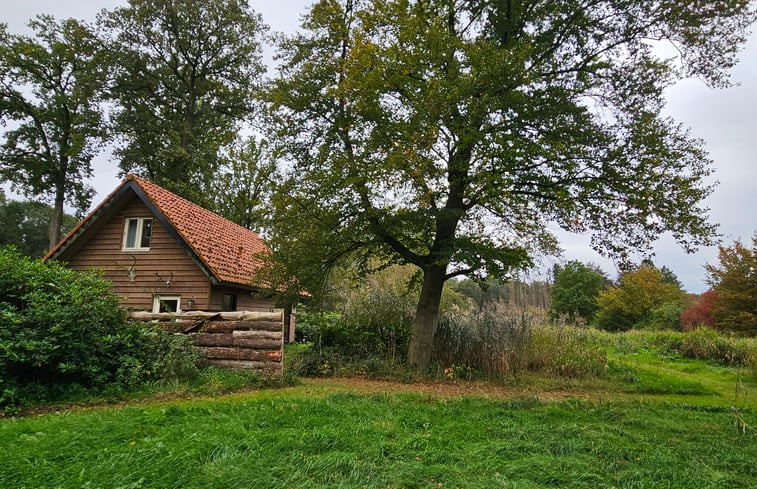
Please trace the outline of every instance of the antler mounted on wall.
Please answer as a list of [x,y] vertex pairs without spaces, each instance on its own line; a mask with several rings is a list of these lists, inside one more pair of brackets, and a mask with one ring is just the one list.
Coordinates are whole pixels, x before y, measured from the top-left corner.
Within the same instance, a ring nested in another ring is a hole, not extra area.
[[170,278],[166,280],[160,273],[156,271],[155,274],[160,280],[164,282],[164,286],[167,288],[171,286],[173,281],[174,275],[172,271],[169,271],[170,274]]
[[129,255],[132,260],[132,264],[127,267],[120,265],[117,260],[113,259],[111,260],[114,262],[118,269],[125,270],[129,279],[132,284],[135,280],[136,276],[136,264],[137,260],[134,255]]

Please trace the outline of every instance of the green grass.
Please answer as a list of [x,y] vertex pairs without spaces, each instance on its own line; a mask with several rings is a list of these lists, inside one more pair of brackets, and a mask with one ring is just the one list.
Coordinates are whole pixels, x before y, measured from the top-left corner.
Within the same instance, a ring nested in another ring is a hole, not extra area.
[[26,404],[12,408],[0,409],[0,418],[13,414],[30,415],[63,410],[73,406],[100,406],[110,404],[122,404],[126,402],[137,402],[147,399],[160,399],[164,400],[183,399],[205,396],[217,396],[233,392],[291,385],[297,383],[295,379],[265,376],[251,371],[234,371],[210,367],[201,370],[196,376],[189,378],[148,382],[134,387],[126,388],[117,384],[101,390],[89,390],[77,385],[60,386],[60,394],[54,401],[35,404]]
[[[281,383],[243,373],[208,370],[192,381],[149,385],[138,391],[103,393],[102,397],[78,397],[77,406],[42,406],[45,415],[0,419],[0,488],[36,489],[73,488],[103,489],[154,488],[530,488],[564,487],[579,488],[757,488],[757,380],[753,368],[726,366],[713,360],[683,358],[674,349],[655,346],[678,341],[678,335],[635,336],[599,336],[595,347],[606,351],[607,371],[601,375],[562,377],[529,371],[495,384],[483,382],[387,383],[338,379],[304,380],[297,386],[274,390],[249,391]],[[117,406],[95,406],[99,401],[120,402]]]
[[[757,410],[757,377],[752,369],[745,367],[728,367],[708,360],[683,358],[642,348],[635,351],[620,352],[611,348],[608,356],[612,364],[605,388],[616,392],[643,395],[653,395],[655,399],[670,402],[683,402],[705,406],[736,407]],[[601,383],[601,380],[588,381]]]
[[[327,385],[313,390],[311,381],[302,386],[278,391],[231,395],[224,398],[83,411],[0,421],[0,487],[17,488],[317,488],[338,487],[401,488],[463,487],[467,488],[610,487],[756,487],[757,483],[757,435],[753,429],[742,430],[731,410],[718,408],[702,409],[683,404],[625,401],[599,402],[572,400],[546,403],[533,398],[499,399],[466,398],[446,399],[417,394],[382,394],[335,392]],[[742,412],[742,420],[753,427],[757,422],[755,412]]]
[[654,386],[661,386],[668,385],[669,389],[660,389],[660,393],[674,393],[710,395],[732,400],[737,394],[736,390],[740,384],[742,389],[749,389],[742,397],[753,397],[755,384],[753,375],[748,369],[726,367],[702,360],[686,359],[681,358],[675,359],[662,358],[651,353],[646,352],[632,355],[620,355],[616,357],[618,364],[635,372],[640,377],[639,382],[640,389],[630,389],[631,392],[639,392],[648,387],[653,387],[649,392],[654,392]]

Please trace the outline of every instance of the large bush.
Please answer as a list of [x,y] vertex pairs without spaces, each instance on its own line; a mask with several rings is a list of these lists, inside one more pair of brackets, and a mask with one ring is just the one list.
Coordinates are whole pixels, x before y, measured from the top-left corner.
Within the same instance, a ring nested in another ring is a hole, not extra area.
[[677,284],[666,281],[662,273],[654,267],[643,265],[638,270],[625,273],[622,278],[620,287],[613,287],[600,293],[597,300],[599,308],[593,323],[603,329],[611,331],[624,331],[633,328],[668,329],[677,329],[681,312],[684,308],[687,297]]
[[109,289],[109,284],[95,272],[81,273],[68,269],[56,262],[44,263],[23,256],[12,248],[1,248],[0,253],[0,406],[36,399],[43,399],[63,386],[75,384],[87,388],[100,388],[110,384],[133,385],[146,380],[190,373],[194,370],[197,357],[187,340],[143,325],[128,323],[115,295]]

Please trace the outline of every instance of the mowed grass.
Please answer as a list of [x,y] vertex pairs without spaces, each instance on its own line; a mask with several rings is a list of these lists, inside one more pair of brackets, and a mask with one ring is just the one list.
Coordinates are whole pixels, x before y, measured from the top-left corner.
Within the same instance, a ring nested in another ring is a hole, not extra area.
[[619,388],[626,392],[645,394],[659,394],[671,401],[684,401],[725,406],[735,405],[757,410],[757,379],[749,368],[736,368],[719,365],[702,360],[681,358],[667,359],[648,352],[637,353],[614,357],[619,371],[617,376],[625,385]]
[[30,418],[0,420],[0,487],[5,488],[436,488],[646,487],[679,488],[757,488],[757,416],[753,411],[652,400],[584,400],[540,401],[534,397],[446,396],[444,386],[422,393],[411,393],[414,387],[378,382],[365,389],[339,380],[308,381],[299,387],[207,399],[92,409]]

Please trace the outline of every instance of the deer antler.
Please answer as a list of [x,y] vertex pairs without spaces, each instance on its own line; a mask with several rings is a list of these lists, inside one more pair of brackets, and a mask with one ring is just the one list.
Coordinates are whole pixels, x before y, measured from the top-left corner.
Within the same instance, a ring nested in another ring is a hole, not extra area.
[[134,283],[136,276],[136,264],[137,260],[134,255],[129,255],[132,260],[132,264],[127,267],[122,266],[116,259],[112,259],[115,265],[120,269],[126,271],[130,282]]
[[170,276],[171,277],[167,280],[158,272],[156,270],[155,274],[160,280],[164,282],[164,286],[167,288],[171,286],[174,276],[173,272],[169,270]]

